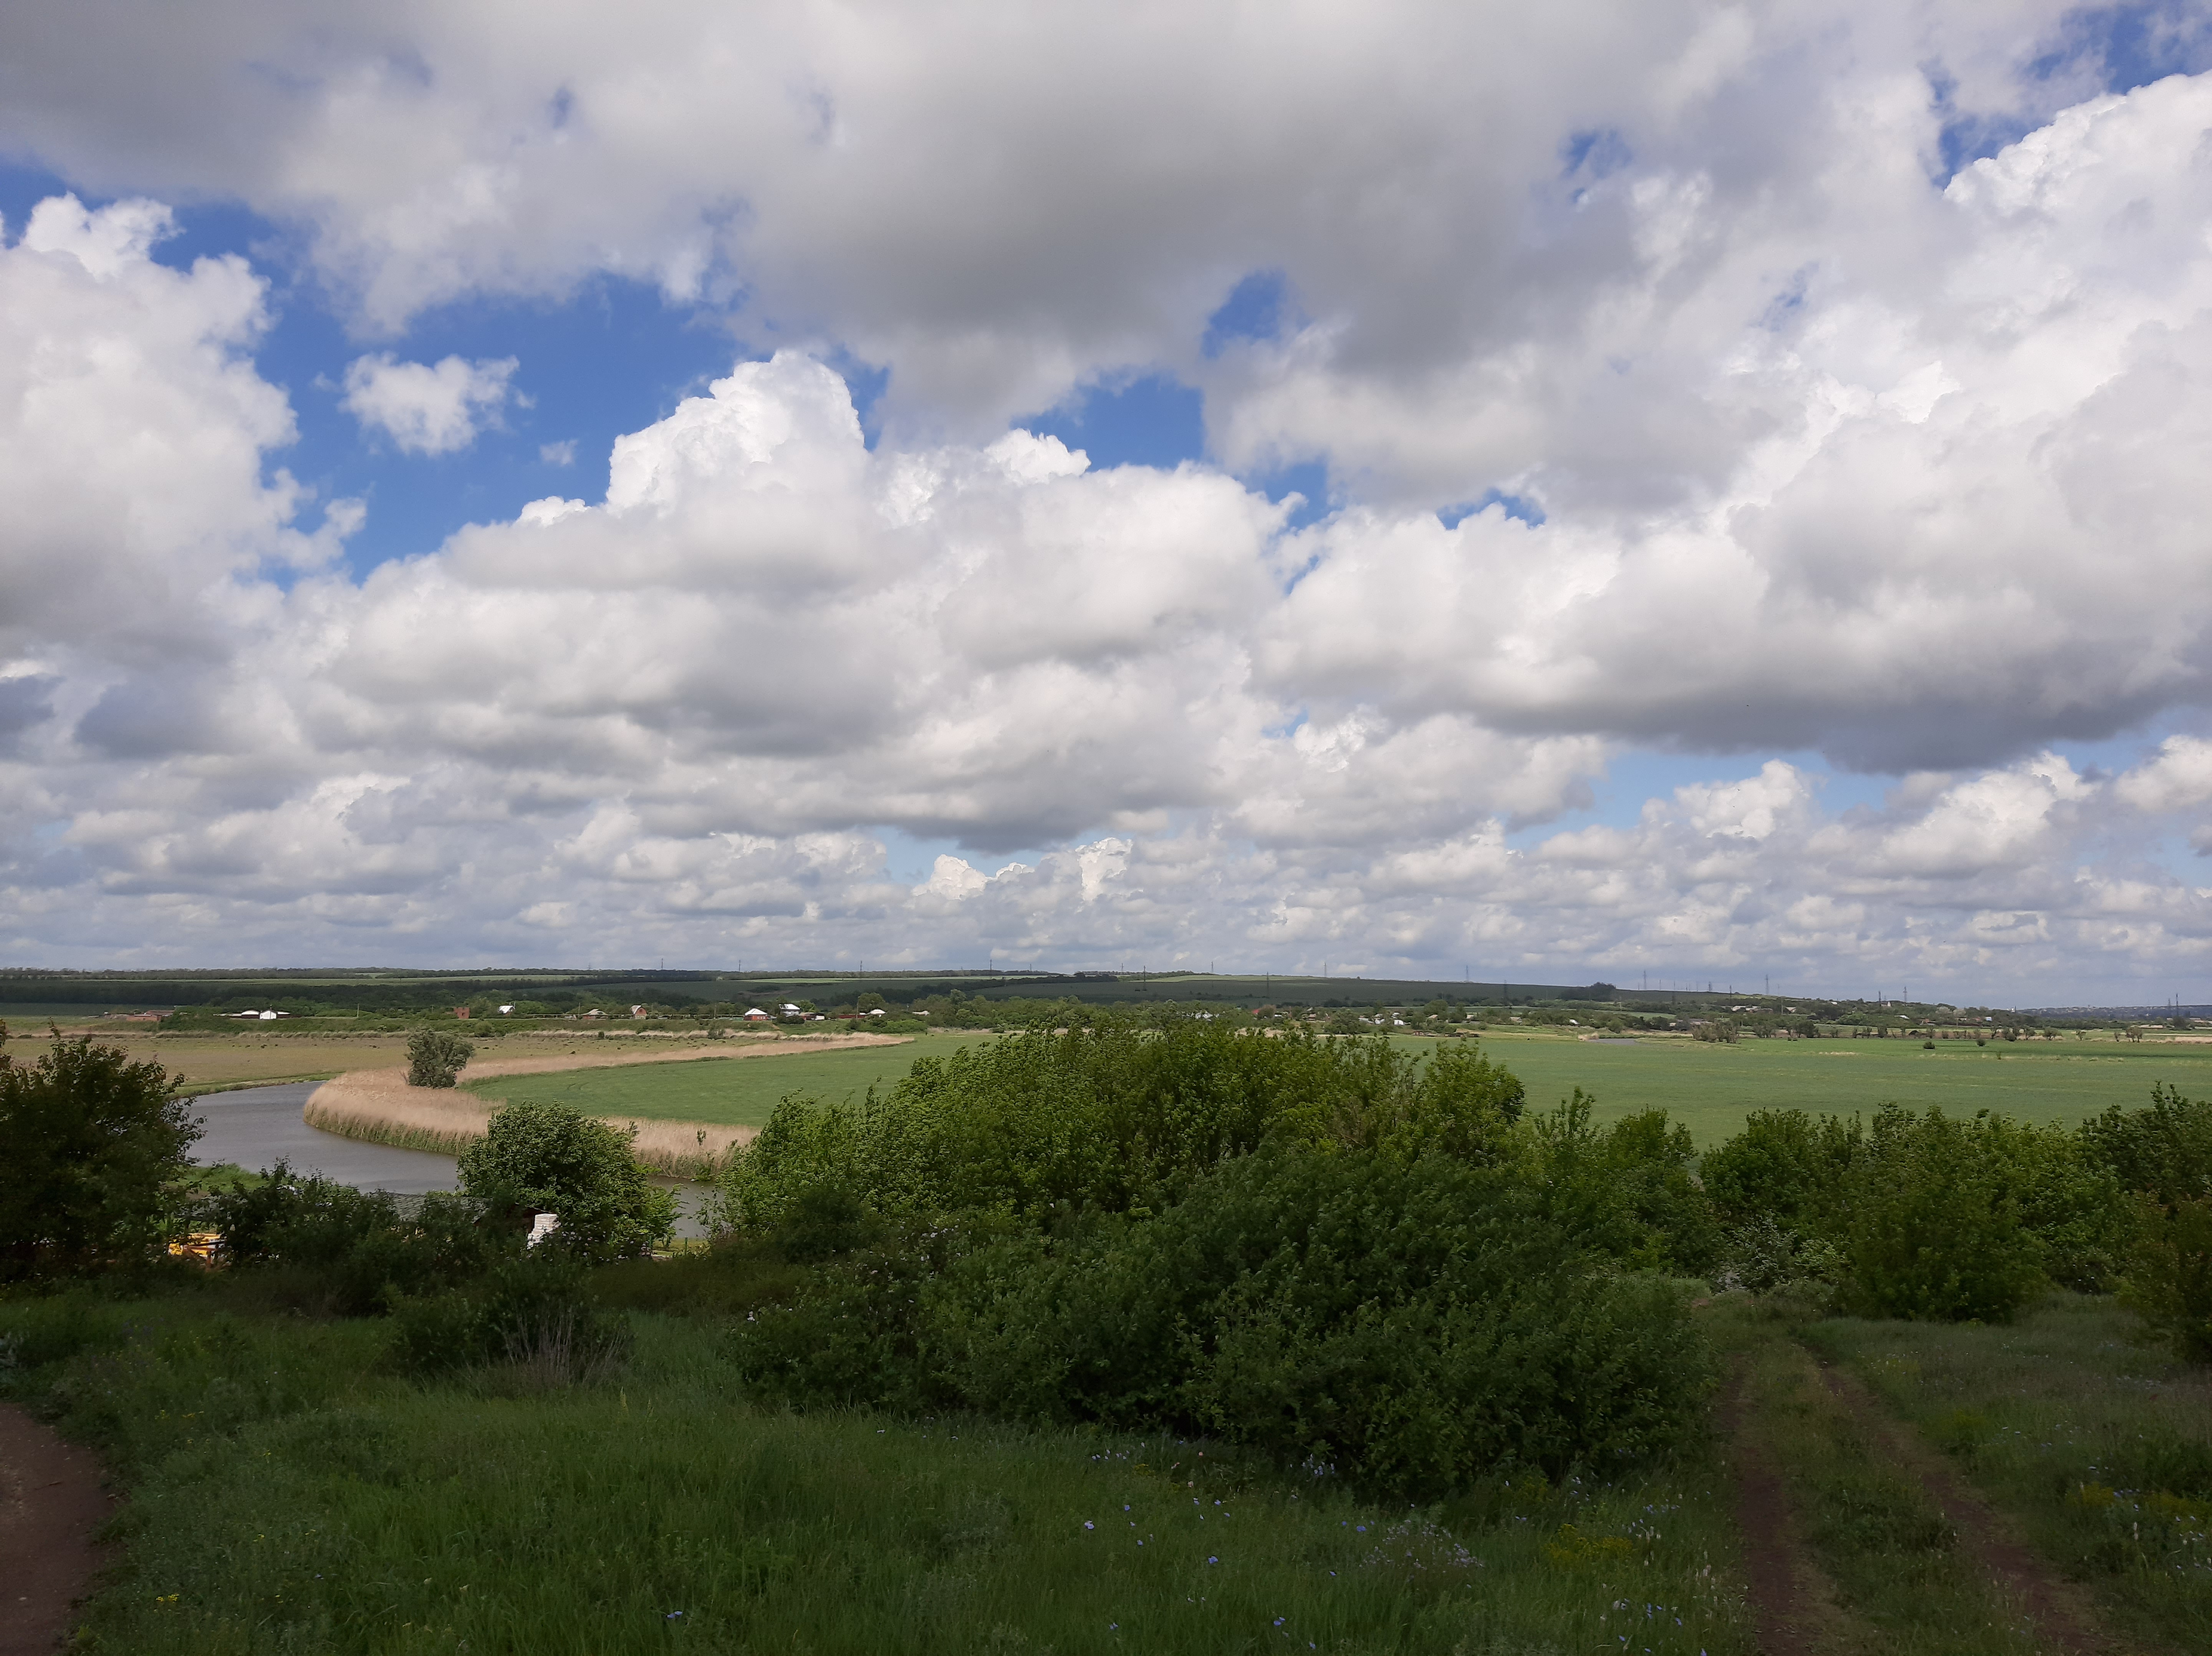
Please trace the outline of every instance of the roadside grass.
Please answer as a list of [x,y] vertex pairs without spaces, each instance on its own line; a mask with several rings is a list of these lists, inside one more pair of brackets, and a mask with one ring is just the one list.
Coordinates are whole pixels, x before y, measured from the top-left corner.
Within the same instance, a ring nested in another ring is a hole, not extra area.
[[527,1101],[563,1105],[597,1117],[679,1119],[719,1125],[763,1126],[781,1099],[793,1093],[808,1094],[824,1103],[857,1102],[871,1085],[884,1088],[906,1075],[918,1056],[942,1056],[970,1041],[991,1038],[979,1034],[928,1036],[902,1044],[653,1064],[463,1081],[463,1088],[488,1101]]
[[1862,1377],[2066,1574],[2087,1584],[2114,1627],[2185,1650],[2212,1650],[2212,1370],[2184,1366],[2161,1350],[2136,1343],[2137,1322],[2108,1300],[2055,1293],[2008,1327],[1828,1320],[1807,1324],[1803,1337]]
[[1804,1617],[1815,1630],[1812,1647],[1823,1652],[1894,1652],[1907,1656],[2031,1656],[2039,1647],[2012,1624],[1982,1574],[1912,1472],[1869,1438],[1842,1401],[1824,1384],[1816,1365],[1780,1312],[1738,1295],[1718,1300],[1708,1311],[1708,1329],[1735,1364],[1741,1385],[1747,1449],[1764,1453],[1787,1490]]
[[1020,1429],[977,1421],[763,1411],[737,1391],[722,1355],[724,1318],[632,1312],[637,1346],[628,1373],[602,1385],[545,1391],[498,1370],[423,1386],[381,1373],[382,1325],[318,1322],[255,1309],[249,1282],[221,1282],[163,1300],[106,1304],[79,1295],[0,1304],[9,1356],[0,1385],[102,1448],[134,1487],[118,1525],[125,1560],[91,1604],[84,1648],[197,1656],[307,1649],[382,1653],[527,1649],[557,1656],[671,1651],[1188,1653],[1255,1652],[1747,1652],[1724,1489],[1709,1452],[1605,1481],[1503,1480],[1441,1507],[1390,1507],[1206,1443]]

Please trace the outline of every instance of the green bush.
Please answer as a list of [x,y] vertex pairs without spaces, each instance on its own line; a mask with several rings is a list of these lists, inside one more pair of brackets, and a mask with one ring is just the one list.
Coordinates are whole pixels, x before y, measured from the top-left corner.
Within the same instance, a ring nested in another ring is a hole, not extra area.
[[1793,1233],[1827,1231],[1850,1168],[1863,1148],[1863,1132],[1857,1124],[1825,1115],[1816,1118],[1799,1108],[1750,1111],[1741,1130],[1703,1158],[1699,1171],[1704,1187],[1723,1223],[1738,1227],[1765,1216]]
[[395,1310],[390,1360],[401,1373],[424,1378],[465,1368],[504,1364],[528,1371],[550,1385],[601,1379],[626,1358],[631,1343],[629,1325],[592,1306],[584,1296],[581,1269],[572,1257],[541,1249],[526,1257],[505,1261],[468,1286],[435,1296],[400,1301]]
[[473,1044],[448,1030],[425,1026],[417,1028],[410,1037],[407,1046],[408,1065],[407,1081],[410,1086],[434,1088],[450,1088],[456,1086],[459,1074],[474,1054]]
[[2189,1100],[2171,1087],[2154,1083],[2148,1108],[2129,1111],[2116,1105],[2082,1123],[2077,1132],[2087,1158],[2111,1172],[2125,1191],[2146,1193],[2160,1204],[2212,1196],[2212,1100]]
[[1848,1294],[1855,1308],[1874,1315],[1933,1320],[2007,1320],[2045,1282],[2043,1242],[2022,1221],[2033,1175],[2018,1152],[2016,1128],[1984,1114],[1959,1121],[1932,1107],[1923,1117],[1894,1104],[1879,1110],[1846,1184],[1848,1220],[1843,1239],[1849,1272]]
[[2186,1361],[2212,1363],[2212,1198],[2182,1199],[2168,1204],[2137,1196],[2134,1216],[2136,1227],[2120,1293],[2120,1300]]
[[0,1052],[0,1281],[74,1275],[148,1261],[161,1253],[174,1230],[192,1144],[201,1134],[168,1074],[156,1062],[133,1062],[121,1049],[93,1044],[89,1037],[66,1040],[57,1032],[47,1051],[27,1066]]
[[2083,1123],[2079,1132],[2085,1155],[2100,1165],[2131,1194],[2121,1299],[2188,1361],[2212,1361],[2212,1101],[2188,1099],[2170,1086],[2155,1085],[2149,1107],[2130,1111],[2114,1107]]
[[196,1208],[196,1222],[219,1233],[223,1263],[240,1270],[289,1273],[297,1286],[297,1296],[319,1309],[351,1316],[380,1314],[398,1296],[429,1294],[474,1277],[520,1251],[520,1242],[510,1228],[493,1224],[481,1202],[440,1192],[413,1198],[358,1190],[316,1177],[300,1177],[281,1160],[261,1182],[214,1193]]
[[674,1195],[653,1184],[630,1153],[636,1129],[625,1133],[563,1105],[519,1100],[504,1105],[492,1115],[485,1136],[465,1151],[459,1161],[463,1190],[518,1221],[524,1213],[552,1212],[560,1217],[552,1244],[583,1260],[595,1263],[641,1254],[671,1233],[678,1210]]
[[1528,1122],[1521,1142],[1525,1175],[1541,1193],[1545,1214],[1583,1243],[1632,1266],[1707,1276],[1718,1268],[1722,1255],[1722,1232],[1711,1202],[1691,1170],[1696,1153],[1686,1128],[1670,1124],[1663,1110],[1641,1111],[1600,1129],[1591,1122],[1593,1099],[1577,1087],[1557,1108]]
[[1152,1215],[1094,1214],[1052,1237],[1002,1221],[917,1233],[903,1248],[866,1250],[823,1269],[793,1303],[759,1308],[733,1336],[738,1367],[758,1386],[796,1401],[936,1408],[956,1403],[1014,1417],[1202,1432],[1335,1470],[1375,1487],[1420,1495],[1462,1485],[1500,1464],[1614,1463],[1669,1443],[1688,1422],[1708,1377],[1703,1348],[1677,1288],[1607,1271],[1543,1212],[1541,1196],[1510,1172],[1475,1168],[1446,1158],[1273,1146],[1191,1179],[1182,1198]]
[[1519,1081],[1466,1047],[1443,1047],[1422,1058],[1401,1052],[1382,1036],[1334,1041],[1299,1032],[1269,1037],[1188,1018],[1152,1025],[1101,1017],[1090,1028],[1036,1029],[916,1062],[908,1077],[853,1109],[787,1097],[725,1177],[726,1203],[734,1223],[771,1230],[801,1192],[834,1185],[887,1216],[1003,1209],[1035,1220],[1083,1209],[1122,1211],[1152,1186],[1250,1151],[1268,1137],[1410,1155],[1433,1149],[1478,1162],[1505,1155],[1523,1098]]

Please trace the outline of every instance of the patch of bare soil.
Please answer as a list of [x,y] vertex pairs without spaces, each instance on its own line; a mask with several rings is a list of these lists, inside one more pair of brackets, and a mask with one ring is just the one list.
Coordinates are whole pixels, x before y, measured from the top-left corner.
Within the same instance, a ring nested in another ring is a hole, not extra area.
[[1941,1454],[1887,1411],[1856,1377],[1824,1362],[1820,1366],[1826,1386],[1868,1434],[1917,1477],[1957,1535],[1962,1549],[1978,1562],[2039,1647],[2072,1656],[2102,1656],[2128,1648],[2103,1634],[2084,1592],[2057,1574],[2045,1559],[2017,1537],[2005,1519],[1961,1480]]
[[68,1443],[21,1409],[0,1403],[0,1656],[50,1656],[75,1626],[74,1604],[85,1595],[106,1559],[106,1549],[94,1538],[111,1510],[99,1463],[90,1452]]
[[1735,1518],[1744,1546],[1744,1568],[1755,1641],[1763,1656],[1799,1656],[1811,1648],[1801,1635],[1806,1612],[1798,1591],[1804,1564],[1802,1549],[1794,1544],[1792,1516],[1781,1476],[1762,1443],[1747,1429],[1742,1365],[1739,1361],[1722,1397],[1721,1428],[1729,1446],[1736,1478]]

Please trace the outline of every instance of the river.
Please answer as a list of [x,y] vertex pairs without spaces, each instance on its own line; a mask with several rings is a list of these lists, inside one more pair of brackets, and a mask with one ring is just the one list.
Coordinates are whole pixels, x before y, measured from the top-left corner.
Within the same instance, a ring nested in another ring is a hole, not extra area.
[[[193,1159],[202,1166],[232,1162],[249,1171],[262,1171],[282,1158],[296,1172],[314,1173],[356,1188],[410,1195],[457,1189],[457,1162],[453,1157],[349,1139],[310,1126],[301,1117],[303,1106],[319,1083],[307,1082],[253,1087],[204,1095],[191,1101],[204,1133],[194,1148]],[[694,1237],[706,1233],[698,1215],[710,1188],[674,1180],[653,1181],[678,1193],[683,1209],[676,1234]]]

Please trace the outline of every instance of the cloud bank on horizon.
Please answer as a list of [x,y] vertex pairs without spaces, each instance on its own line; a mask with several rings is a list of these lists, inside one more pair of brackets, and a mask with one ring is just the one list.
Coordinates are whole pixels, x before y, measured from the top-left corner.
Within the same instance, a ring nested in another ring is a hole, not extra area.
[[[1401,975],[1752,981],[2080,998],[2212,1000],[2212,21],[2200,5],[1701,3],[1041,9],[941,5],[509,7],[477,0],[295,9],[251,0],[176,9],[93,1],[0,24],[0,149],[49,184],[0,245],[0,953],[24,964],[348,959],[1230,965]],[[651,284],[716,362],[603,447],[606,484],[574,498],[578,440],[529,423],[563,353],[501,349],[471,318],[571,314],[607,281]],[[1093,462],[1083,419],[1140,381],[1199,398],[1203,446],[1170,466]],[[414,469],[459,480],[453,521],[380,559],[354,554]],[[391,470],[356,496],[288,468],[323,406]],[[251,221],[232,246],[173,234],[216,206]],[[539,458],[533,499],[493,467],[495,440]],[[284,355],[300,316],[326,321],[321,358]]]

